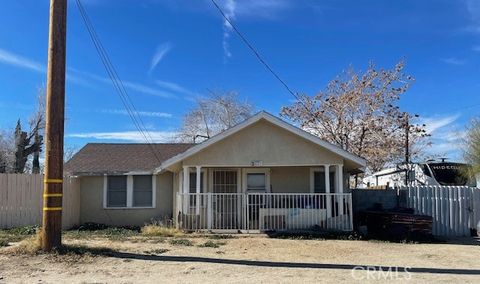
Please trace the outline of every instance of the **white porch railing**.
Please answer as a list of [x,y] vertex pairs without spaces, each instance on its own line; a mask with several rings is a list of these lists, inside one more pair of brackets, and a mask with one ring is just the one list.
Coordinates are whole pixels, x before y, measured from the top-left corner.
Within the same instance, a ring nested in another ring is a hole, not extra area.
[[187,230],[256,231],[272,231],[313,230],[317,229],[349,231],[353,230],[352,207],[351,193],[310,194],[280,193],[177,193],[177,223],[179,228]]

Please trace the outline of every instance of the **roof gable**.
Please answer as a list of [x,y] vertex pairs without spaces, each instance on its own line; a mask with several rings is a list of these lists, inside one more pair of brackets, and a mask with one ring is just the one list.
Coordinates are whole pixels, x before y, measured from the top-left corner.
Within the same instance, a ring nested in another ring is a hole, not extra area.
[[262,111],[241,123],[189,149],[184,152],[165,161],[156,171],[159,172],[187,158],[192,156],[222,140],[233,135],[246,128],[262,120],[265,120],[285,130],[317,145],[354,163],[359,165],[359,167],[363,167],[367,164],[365,160],[344,150],[337,146],[322,140],[319,138],[272,115],[266,112]]

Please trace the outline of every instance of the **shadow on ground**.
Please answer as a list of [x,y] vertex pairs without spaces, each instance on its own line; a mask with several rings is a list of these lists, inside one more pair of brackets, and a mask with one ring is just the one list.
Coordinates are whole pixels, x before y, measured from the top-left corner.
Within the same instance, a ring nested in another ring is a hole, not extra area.
[[[299,268],[322,269],[338,269],[343,270],[362,269],[366,270],[374,268],[377,271],[389,271],[391,267],[385,267],[372,265],[338,264],[312,263],[290,262],[280,262],[268,261],[248,260],[228,259],[204,257],[184,256],[167,256],[139,254],[123,252],[109,252],[107,256],[124,259],[141,260],[167,262],[189,262],[208,263],[249,266],[281,268]],[[398,272],[405,271],[413,273],[451,274],[470,275],[480,275],[480,269],[461,269],[439,268],[404,267],[394,267]]]

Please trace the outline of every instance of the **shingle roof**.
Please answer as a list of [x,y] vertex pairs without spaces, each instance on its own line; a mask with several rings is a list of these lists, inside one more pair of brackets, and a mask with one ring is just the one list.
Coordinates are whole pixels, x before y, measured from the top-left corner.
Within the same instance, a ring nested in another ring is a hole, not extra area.
[[[196,144],[171,143],[167,144],[160,143],[152,144],[115,143],[88,143],[65,164],[64,170],[68,173],[78,175],[92,175],[110,173],[124,173],[134,171],[152,171],[160,165],[164,161],[174,156],[187,150]],[[153,149],[156,153],[157,157],[152,153]]]

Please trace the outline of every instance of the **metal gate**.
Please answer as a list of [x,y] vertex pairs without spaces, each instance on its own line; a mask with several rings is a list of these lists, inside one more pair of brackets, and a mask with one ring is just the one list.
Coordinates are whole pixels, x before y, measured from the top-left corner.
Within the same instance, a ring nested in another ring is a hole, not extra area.
[[[298,230],[307,230],[316,229],[351,231],[353,227],[351,193],[342,194],[332,193],[328,194],[314,193],[295,194],[291,193],[178,193],[177,198],[177,223],[179,228],[189,230],[236,231],[258,232],[265,231]],[[191,199],[202,201],[194,202],[194,206],[186,206],[183,204],[192,204]]]

